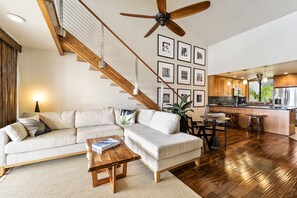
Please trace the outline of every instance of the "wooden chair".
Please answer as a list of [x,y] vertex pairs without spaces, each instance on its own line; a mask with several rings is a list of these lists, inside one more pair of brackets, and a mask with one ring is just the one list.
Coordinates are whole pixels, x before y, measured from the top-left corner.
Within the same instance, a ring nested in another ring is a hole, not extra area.
[[210,140],[207,138],[212,136],[212,133],[206,133],[206,132],[205,128],[209,126],[207,122],[194,122],[192,118],[193,117],[186,116],[187,126],[187,132],[192,135],[199,137],[203,140],[205,139],[209,150],[211,150]]

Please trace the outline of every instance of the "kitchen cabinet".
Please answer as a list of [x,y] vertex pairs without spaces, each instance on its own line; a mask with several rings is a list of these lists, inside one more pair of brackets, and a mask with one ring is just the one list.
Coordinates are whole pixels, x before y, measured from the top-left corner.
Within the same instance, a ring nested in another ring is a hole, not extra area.
[[275,88],[284,87],[293,87],[297,86],[297,74],[290,74],[288,75],[280,75],[274,76],[274,86]]
[[[246,93],[247,89],[247,85],[243,85],[243,83],[241,79],[236,79],[219,76],[208,76],[208,96],[232,96],[233,94],[233,88],[237,88],[242,90],[242,95],[244,96],[248,95]],[[228,82],[230,82],[230,84],[228,87]]]

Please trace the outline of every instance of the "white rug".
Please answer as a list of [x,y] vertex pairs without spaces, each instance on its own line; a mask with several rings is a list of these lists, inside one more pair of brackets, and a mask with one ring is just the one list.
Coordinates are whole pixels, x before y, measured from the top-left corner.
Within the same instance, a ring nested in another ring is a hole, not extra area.
[[15,168],[8,174],[0,179],[0,197],[7,198],[28,197],[32,198],[37,197],[50,197],[55,198],[62,197],[73,198],[78,197],[82,198],[89,197],[114,197],[118,198],[123,197],[127,198],[134,197],[171,197],[169,198],[178,197],[201,197],[168,171],[161,174],[161,183],[155,183],[153,179],[153,174],[140,160],[128,163],[128,172],[127,177],[117,181],[117,191],[114,195],[111,191],[110,184],[105,184],[101,186],[92,188],[91,174],[87,172],[87,160],[84,154],[79,156],[72,157],[40,163]]

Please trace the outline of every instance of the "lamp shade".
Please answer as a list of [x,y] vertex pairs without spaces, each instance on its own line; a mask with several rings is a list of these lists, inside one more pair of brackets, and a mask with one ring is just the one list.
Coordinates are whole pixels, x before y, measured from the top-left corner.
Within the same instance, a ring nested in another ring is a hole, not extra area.
[[248,82],[245,78],[243,81],[244,86],[245,85],[249,84],[248,83]]
[[265,76],[262,80],[262,82],[267,82],[268,80],[267,76],[266,78]]

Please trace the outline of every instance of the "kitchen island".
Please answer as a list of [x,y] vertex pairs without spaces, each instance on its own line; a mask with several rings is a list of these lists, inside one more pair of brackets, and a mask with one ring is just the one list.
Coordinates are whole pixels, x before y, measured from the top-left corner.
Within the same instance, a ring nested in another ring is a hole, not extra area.
[[274,108],[270,106],[242,106],[220,105],[209,105],[209,111],[212,112],[235,113],[239,113],[239,124],[240,128],[247,128],[248,124],[248,114],[263,115],[268,116],[264,118],[264,128],[266,132],[288,136],[295,133],[295,109],[278,108]]

